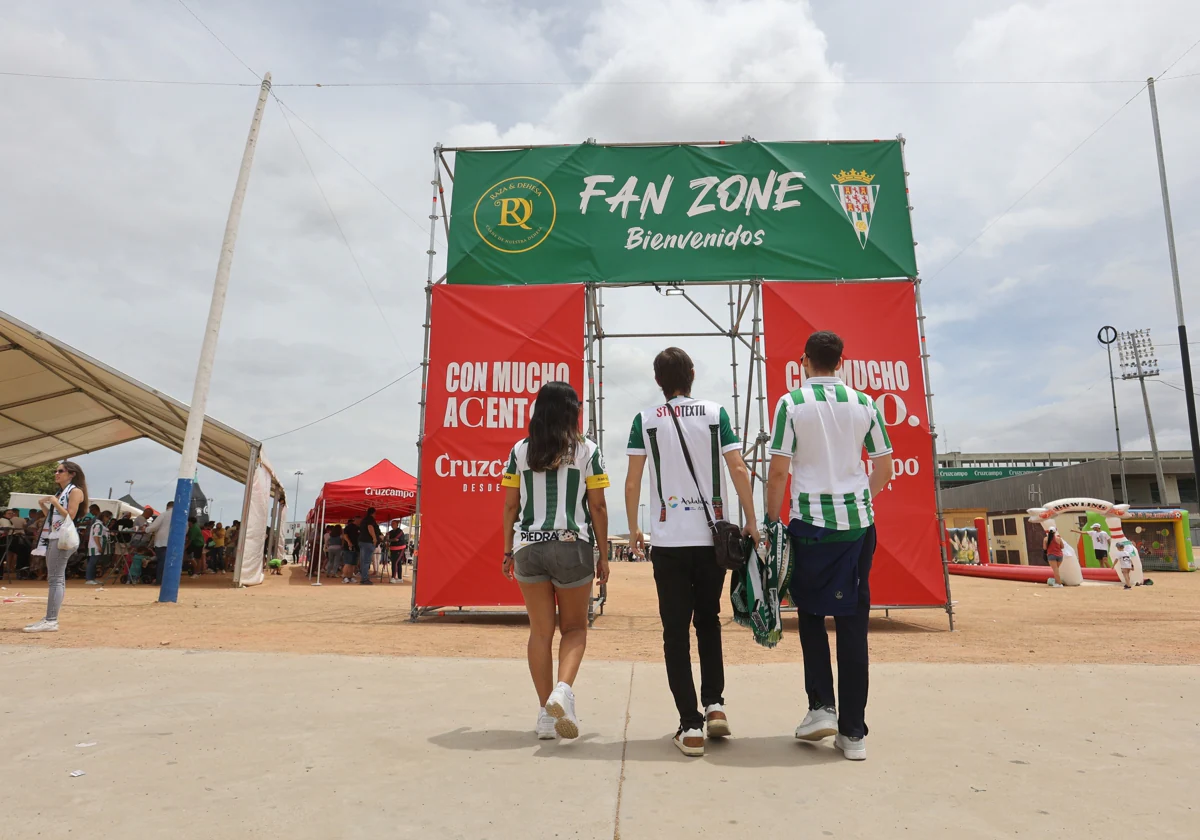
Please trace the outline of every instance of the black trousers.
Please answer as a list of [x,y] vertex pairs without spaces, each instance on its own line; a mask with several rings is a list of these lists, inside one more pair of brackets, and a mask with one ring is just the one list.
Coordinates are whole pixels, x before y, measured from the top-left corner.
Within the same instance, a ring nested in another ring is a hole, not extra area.
[[720,604],[726,572],[716,565],[714,549],[710,546],[689,547],[653,547],[650,553],[659,602],[659,610],[663,628],[664,655],[668,680],[684,729],[701,729],[705,720],[703,712],[697,708],[697,697],[692,674],[689,624],[695,627],[701,670],[701,703],[703,707],[723,701],[724,678],[720,616]]
[[[839,705],[835,700],[834,683],[825,617],[801,612],[799,616],[799,629],[804,661],[805,686],[810,710],[835,705],[839,708],[839,731],[847,737],[864,737],[868,731],[865,721],[869,682],[868,627],[870,608],[869,576],[876,544],[876,532],[873,526],[865,534],[858,562],[859,582],[857,609],[853,615],[835,617]],[[794,548],[798,556],[805,547],[797,544]]]

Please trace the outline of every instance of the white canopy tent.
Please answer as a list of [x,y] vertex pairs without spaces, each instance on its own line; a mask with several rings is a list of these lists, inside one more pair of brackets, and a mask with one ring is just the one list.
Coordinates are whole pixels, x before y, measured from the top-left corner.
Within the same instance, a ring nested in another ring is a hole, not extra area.
[[[182,448],[189,406],[142,383],[0,311],[0,474],[96,451],[146,437],[178,453]],[[273,501],[271,516],[261,526],[271,525],[275,540],[286,492],[263,455],[262,443],[207,416],[204,421],[199,454],[199,463],[247,486],[241,518],[244,525],[238,551],[234,584],[241,582],[246,534],[258,529],[249,527],[258,517],[251,517],[251,494],[256,485]],[[261,536],[256,556],[261,580]],[[265,497],[255,510],[267,507]],[[264,480],[254,480],[260,469]]]

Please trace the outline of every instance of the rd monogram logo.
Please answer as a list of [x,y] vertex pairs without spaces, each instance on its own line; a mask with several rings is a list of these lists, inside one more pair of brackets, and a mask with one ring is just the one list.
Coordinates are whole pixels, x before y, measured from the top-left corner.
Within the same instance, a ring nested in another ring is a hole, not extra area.
[[515,177],[505,179],[492,186],[479,198],[474,211],[474,226],[480,238],[491,247],[506,253],[521,253],[537,247],[548,237],[555,224],[557,211],[553,195],[543,182],[529,177]]

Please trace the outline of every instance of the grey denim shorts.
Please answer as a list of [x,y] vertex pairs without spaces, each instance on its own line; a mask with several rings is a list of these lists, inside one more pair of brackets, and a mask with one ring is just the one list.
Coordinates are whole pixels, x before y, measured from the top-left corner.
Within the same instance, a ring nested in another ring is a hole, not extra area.
[[569,541],[549,541],[526,546],[517,551],[514,556],[514,570],[517,580],[524,583],[552,582],[556,588],[567,589],[588,585],[594,579],[593,547],[591,543],[583,540]]

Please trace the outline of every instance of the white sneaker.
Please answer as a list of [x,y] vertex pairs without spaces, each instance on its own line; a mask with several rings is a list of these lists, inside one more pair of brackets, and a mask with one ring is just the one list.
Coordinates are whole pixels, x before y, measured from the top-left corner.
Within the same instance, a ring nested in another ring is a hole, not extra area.
[[571,740],[579,737],[578,721],[575,714],[575,699],[572,688],[565,683],[559,682],[551,694],[546,705],[546,712],[555,719],[555,731],[561,738]]
[[24,628],[24,632],[28,633],[49,632],[55,632],[59,629],[57,620],[53,621],[48,621],[43,619],[35,623]]
[[835,748],[842,750],[846,759],[859,761],[865,760],[867,756],[865,742],[865,738],[855,738],[843,735],[839,733],[835,736],[834,744]]
[[684,755],[691,757],[701,757],[705,754],[704,741],[704,732],[700,729],[694,729],[686,730],[680,729],[674,737],[673,742]]
[[825,707],[820,709],[810,710],[795,731],[795,739],[810,741],[818,741],[830,736],[838,735],[838,731],[836,711],[833,707]]
[[94,580],[87,580],[84,584],[91,586],[95,586],[100,585],[98,581]]
[[351,582],[349,577],[344,577],[342,581],[344,584],[348,584]]
[[722,704],[712,704],[706,707],[705,712],[707,736],[711,738],[722,738],[731,736],[731,729],[724,708]]
[[536,734],[539,740],[553,740],[556,736],[556,719],[550,715],[545,708],[540,708],[535,730]]

